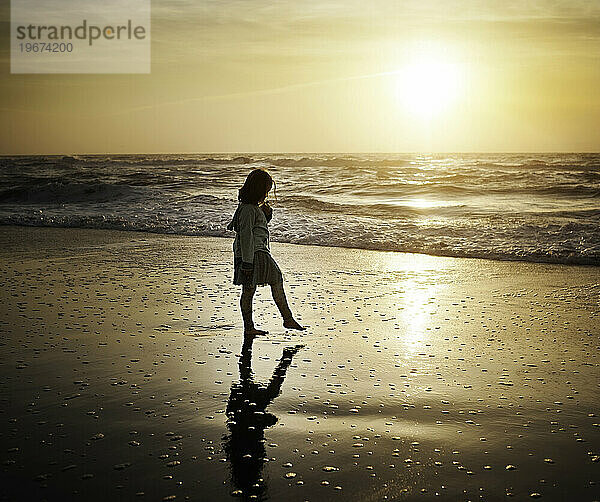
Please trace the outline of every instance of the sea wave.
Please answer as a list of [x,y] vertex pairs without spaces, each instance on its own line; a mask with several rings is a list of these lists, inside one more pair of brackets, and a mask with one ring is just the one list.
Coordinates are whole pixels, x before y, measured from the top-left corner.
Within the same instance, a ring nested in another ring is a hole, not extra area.
[[[388,223],[362,218],[351,225],[336,225],[335,221],[325,218],[309,222],[301,217],[288,215],[273,225],[272,241],[297,244],[430,254],[440,256],[587,265],[600,266],[600,242],[599,238],[587,239],[581,238],[574,240],[573,235],[589,235],[597,229],[597,225],[559,224],[505,226],[495,231],[483,231],[483,225],[473,226],[469,224],[447,226],[442,223],[423,225],[412,223]],[[120,230],[191,236],[233,237],[232,233],[226,230],[227,218],[220,212],[205,214],[202,219],[186,218],[175,219],[165,212],[155,211],[134,217],[123,214],[85,214],[80,211],[76,214],[56,214],[51,211],[7,216],[0,211],[0,225],[39,226]]]
[[151,191],[142,187],[101,183],[72,183],[50,182],[37,184],[32,186],[23,186],[6,189],[0,192],[0,203],[43,204],[59,204],[82,203],[93,204],[99,202],[109,202],[117,200],[140,198],[148,197]]
[[450,256],[600,265],[600,155],[588,154],[539,155],[519,154],[486,155],[466,154],[428,156],[418,155],[268,154],[208,155],[129,155],[0,157],[0,224],[98,228],[179,234],[232,237],[225,229],[235,208],[237,191],[247,173],[255,167],[269,168],[276,181],[276,196],[270,200],[276,212],[271,227],[273,241],[423,253]]

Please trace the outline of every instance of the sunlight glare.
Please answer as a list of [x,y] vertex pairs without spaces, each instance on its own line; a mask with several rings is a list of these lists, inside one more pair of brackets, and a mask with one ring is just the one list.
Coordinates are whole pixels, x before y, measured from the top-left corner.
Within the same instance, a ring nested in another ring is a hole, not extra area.
[[449,61],[443,57],[432,54],[419,54],[398,73],[396,87],[397,97],[403,108],[416,118],[429,119],[445,111],[456,100],[461,84],[461,70],[457,64]]

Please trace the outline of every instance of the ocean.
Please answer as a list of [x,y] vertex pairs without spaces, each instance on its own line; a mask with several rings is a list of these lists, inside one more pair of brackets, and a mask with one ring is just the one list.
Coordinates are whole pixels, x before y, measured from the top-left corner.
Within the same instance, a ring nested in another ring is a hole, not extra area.
[[237,205],[237,191],[252,168],[266,168],[276,181],[276,190],[268,198],[275,212],[270,226],[272,241],[340,247],[348,247],[450,256],[572,264],[600,265],[600,154],[332,154],[148,155],[0,156],[0,224],[125,230],[186,235],[234,237],[225,229]]

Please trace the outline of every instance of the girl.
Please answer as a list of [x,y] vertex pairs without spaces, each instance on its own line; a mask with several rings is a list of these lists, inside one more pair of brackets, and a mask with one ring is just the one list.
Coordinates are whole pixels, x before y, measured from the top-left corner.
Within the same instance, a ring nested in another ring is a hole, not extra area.
[[281,271],[269,251],[269,233],[267,225],[272,216],[272,210],[266,202],[266,198],[273,185],[273,180],[267,172],[261,169],[256,169],[249,174],[238,195],[239,204],[231,222],[228,226],[228,230],[235,230],[236,234],[233,246],[234,254],[234,284],[243,286],[240,305],[244,326],[244,335],[263,335],[267,331],[255,329],[252,317],[252,302],[257,286],[270,284],[272,295],[283,319],[283,326],[288,329],[305,330],[294,318],[287,302],[283,286],[283,279]]

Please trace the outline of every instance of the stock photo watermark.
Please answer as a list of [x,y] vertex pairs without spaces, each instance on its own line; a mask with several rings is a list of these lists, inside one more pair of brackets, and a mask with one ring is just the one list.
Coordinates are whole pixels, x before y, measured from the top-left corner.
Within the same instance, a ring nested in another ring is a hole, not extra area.
[[11,0],[11,73],[150,73],[151,65],[150,22],[150,0]]

